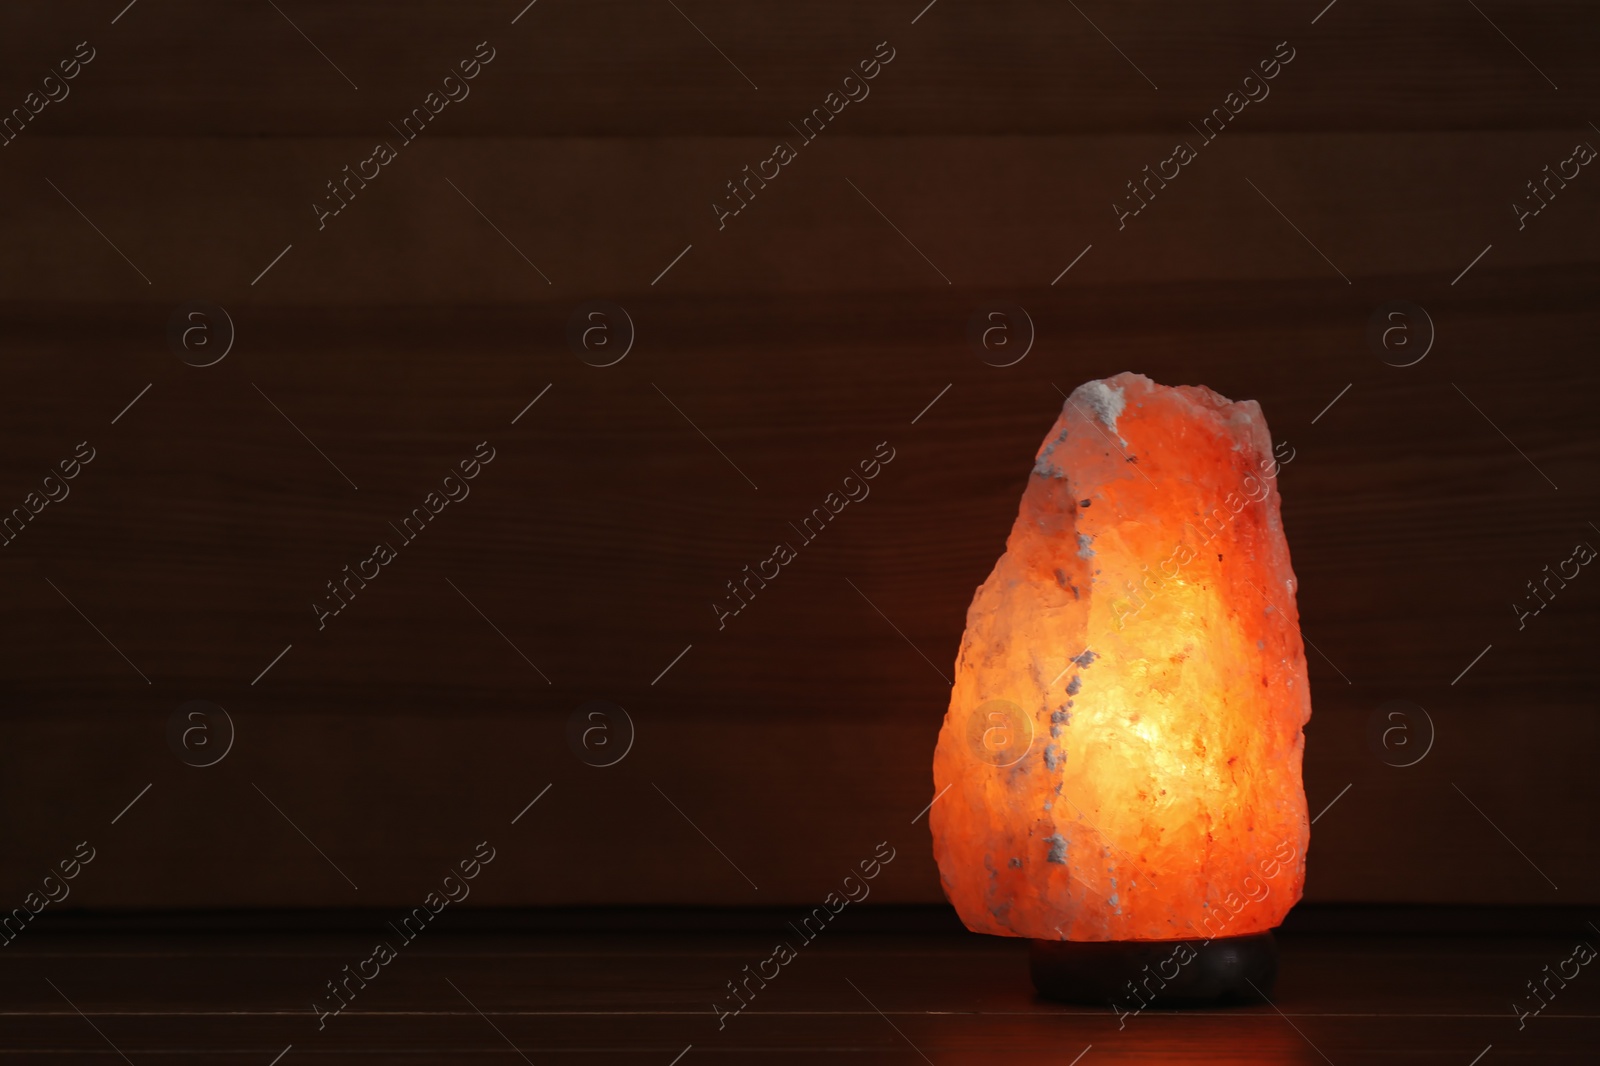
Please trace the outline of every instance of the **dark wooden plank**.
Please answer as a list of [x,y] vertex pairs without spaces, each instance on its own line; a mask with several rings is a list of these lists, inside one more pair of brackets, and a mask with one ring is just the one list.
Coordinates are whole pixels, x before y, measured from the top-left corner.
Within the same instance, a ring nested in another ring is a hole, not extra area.
[[1257,129],[1581,128],[1600,82],[1589,59],[1600,42],[1600,24],[1581,0],[1473,6],[1444,0],[1388,5],[1346,0],[1323,14],[1324,3],[1237,2],[1203,8],[1172,1],[1125,11],[1114,5],[938,4],[918,18],[925,1],[863,6],[823,0],[772,8],[709,0],[673,6],[629,0],[534,6],[511,24],[528,0],[477,0],[452,4],[349,2],[333,5],[215,5],[192,0],[140,4],[110,25],[123,3],[17,7],[0,20],[0,100],[14,107],[87,38],[96,53],[59,104],[47,105],[25,135],[83,135],[382,135],[486,40],[496,57],[469,85],[470,95],[442,110],[435,135],[786,135],[787,123],[808,114],[886,40],[896,57],[868,86],[872,94],[841,112],[841,123],[852,133],[1056,134],[1065,131],[1179,131],[1217,106],[1285,40],[1295,59],[1268,85],[1271,95],[1244,114]]
[[447,1062],[511,1056],[511,1045],[535,1061],[666,1062],[692,1044],[693,1060],[871,1061],[1068,1062],[1091,1043],[1096,1061],[1282,1061],[1466,1062],[1492,1043],[1496,1057],[1578,1063],[1591,1052],[1597,1026],[1596,990],[1577,978],[1520,1029],[1507,1003],[1525,981],[1572,954],[1571,940],[1551,938],[1398,938],[1283,936],[1282,970],[1272,1006],[1117,1014],[1107,1009],[1047,1004],[1031,995],[1021,942],[965,936],[832,934],[818,938],[720,1029],[711,1004],[745,965],[771,953],[770,936],[695,935],[434,937],[408,948],[320,1030],[310,1004],[324,978],[369,948],[350,936],[222,937],[207,941],[107,937],[17,945],[3,960],[7,1061],[59,1061],[62,1053],[113,1059],[107,1040],[135,1061],[265,1061],[292,1043],[292,1058],[381,1058]]
[[[720,220],[713,205],[737,206],[726,184],[773,154],[772,138],[419,139],[362,188],[351,182],[342,213],[320,220],[315,206],[338,207],[326,184],[373,153],[371,138],[220,139],[95,138],[16,140],[0,175],[10,237],[0,252],[8,299],[68,304],[149,302],[158,324],[181,302],[202,298],[228,307],[252,341],[248,310],[273,305],[559,304],[558,323],[577,302],[598,297],[841,295],[869,309],[876,294],[958,287],[1011,292],[1044,289],[1091,243],[1094,247],[1055,288],[1128,284],[1148,291],[1154,309],[1170,284],[1301,279],[1325,282],[1330,307],[1356,294],[1363,316],[1388,298],[1496,300],[1506,271],[1564,271],[1594,263],[1598,199],[1585,170],[1520,230],[1512,202],[1531,199],[1524,185],[1600,134],[1574,130],[1443,133],[1262,134],[1230,130],[1203,148],[1192,133],[1054,137],[818,138],[733,217]],[[1170,155],[1183,135],[1199,154],[1135,216],[1128,184]],[[700,323],[699,343],[718,344],[717,319]],[[1492,243],[1491,250],[1453,291],[1449,284]],[[962,329],[971,307],[950,309]]]

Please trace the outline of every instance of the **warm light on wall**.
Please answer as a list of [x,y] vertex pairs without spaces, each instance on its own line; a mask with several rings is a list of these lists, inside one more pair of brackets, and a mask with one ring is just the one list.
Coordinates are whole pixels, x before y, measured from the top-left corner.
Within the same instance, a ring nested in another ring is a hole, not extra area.
[[[1278,471],[1294,454],[1285,443],[1275,451],[1257,403],[1231,402],[1203,387],[1167,388],[1127,373],[1075,389],[1037,455],[1005,552],[972,601],[934,766],[936,801],[929,818],[944,890],[970,930],[1056,942],[1183,942],[1201,947],[1271,930],[1300,897],[1309,832],[1301,775],[1302,731],[1311,711],[1293,577],[1279,512]],[[1271,981],[1266,961],[1240,975]],[[1188,988],[1180,978],[1167,998]]]

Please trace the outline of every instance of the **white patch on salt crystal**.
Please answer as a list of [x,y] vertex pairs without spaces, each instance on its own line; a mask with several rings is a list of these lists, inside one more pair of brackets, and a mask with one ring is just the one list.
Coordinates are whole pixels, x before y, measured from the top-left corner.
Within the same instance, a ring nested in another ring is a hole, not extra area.
[[1043,448],[1033,469],[1034,472],[1044,476],[1066,479],[1068,475],[1064,470],[1051,461],[1052,452],[1068,439],[1069,429],[1064,426],[1060,433]]
[[[1117,433],[1117,420],[1125,408],[1125,397],[1122,389],[1107,385],[1104,381],[1098,380],[1087,383],[1076,390],[1090,406],[1103,423],[1108,426],[1113,433]],[[1122,439],[1118,433],[1118,440]]]

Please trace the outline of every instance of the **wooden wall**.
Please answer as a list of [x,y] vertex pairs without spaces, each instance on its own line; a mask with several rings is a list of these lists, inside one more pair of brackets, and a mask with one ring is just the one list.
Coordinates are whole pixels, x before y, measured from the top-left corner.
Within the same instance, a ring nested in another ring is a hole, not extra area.
[[[932,798],[930,764],[966,603],[1002,548],[1036,446],[1074,384],[1127,369],[1256,400],[1297,455],[1281,479],[1314,690],[1304,774],[1315,824],[1306,896],[1316,900],[1568,903],[1600,900],[1594,646],[1600,579],[1584,572],[1521,629],[1510,605],[1581,540],[1600,545],[1596,437],[1600,176],[1585,167],[1520,229],[1511,204],[1580,142],[1598,145],[1600,18],[1581,2],[1077,4],[646,2],[241,4],[102,0],[0,11],[0,107],[18,106],[84,40],[95,56],[0,152],[0,506],[17,506],[84,440],[96,457],[1,553],[0,903],[10,908],[82,839],[98,849],[70,904],[99,907],[415,905],[481,839],[499,851],[471,898],[493,904],[814,902],[884,839],[898,851],[874,898],[905,903],[941,899],[920,809]],[[896,458],[836,523],[721,631],[710,604],[883,440]],[[324,629],[310,605],[485,440],[494,461]],[[312,204],[486,40],[494,60],[323,229]],[[883,42],[895,58],[722,229],[711,204]],[[1120,230],[1113,203],[1286,40],[1295,58]],[[609,769],[582,764],[566,741],[569,715],[591,699],[621,704],[638,728],[631,752]],[[221,704],[238,730],[228,757],[206,769],[183,764],[167,744],[168,718],[189,699]],[[637,340],[616,366],[588,366],[568,347],[568,316],[595,298],[625,306]],[[1366,340],[1373,310],[1401,298],[1427,308],[1437,340],[1416,366],[1386,366]],[[225,360],[191,367],[169,345],[169,317],[188,300],[224,306],[238,334]],[[996,301],[1026,308],[1038,339],[1018,365],[988,366],[968,347],[968,319]],[[1416,766],[1386,766],[1368,739],[1375,709],[1400,698],[1426,708],[1437,736]]]

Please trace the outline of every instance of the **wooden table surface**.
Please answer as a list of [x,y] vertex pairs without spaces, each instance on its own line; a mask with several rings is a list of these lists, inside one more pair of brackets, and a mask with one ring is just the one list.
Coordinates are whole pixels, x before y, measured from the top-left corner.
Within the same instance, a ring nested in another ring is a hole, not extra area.
[[1280,933],[1282,970],[1270,1005],[1131,1014],[1041,1002],[1031,993],[1024,942],[959,933],[825,931],[721,1027],[712,1002],[727,1002],[725,984],[772,953],[774,934],[758,932],[422,933],[321,1029],[312,1006],[327,981],[368,956],[383,919],[373,918],[374,934],[26,934],[0,956],[0,1062],[7,1063],[362,1063],[626,1063],[691,1066],[702,1063],[1081,1063],[1403,1063],[1408,1064],[1593,1063],[1600,1040],[1600,978],[1582,970],[1520,1027],[1510,1005],[1532,1003],[1525,985],[1573,955],[1573,937]]

